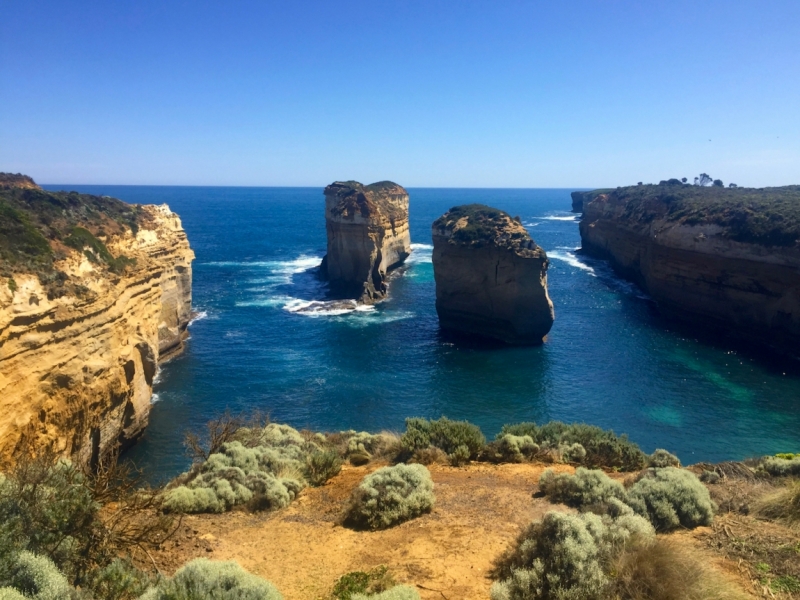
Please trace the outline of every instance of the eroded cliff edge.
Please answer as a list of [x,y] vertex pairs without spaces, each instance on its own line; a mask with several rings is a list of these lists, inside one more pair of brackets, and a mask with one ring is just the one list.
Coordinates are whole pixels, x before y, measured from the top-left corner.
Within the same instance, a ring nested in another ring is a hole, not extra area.
[[365,186],[356,181],[334,182],[324,189],[327,239],[327,252],[320,269],[320,274],[330,282],[331,291],[337,296],[356,299],[368,304],[383,300],[387,294],[386,276],[394,268],[400,265],[411,253],[408,217],[409,195],[401,185],[386,181]]
[[664,314],[701,327],[709,327],[755,343],[795,354],[800,340],[800,186],[758,189],[706,187],[663,183],[659,185],[630,186],[599,194],[585,205],[580,231],[584,252],[608,259],[619,274],[636,282],[654,299]]
[[503,211],[481,205],[466,205],[453,208],[433,223],[433,264],[436,287],[436,307],[441,327],[447,330],[496,339],[513,344],[540,344],[554,322],[554,309],[547,290],[547,275],[548,261],[545,251],[535,243],[520,222]]
[[139,436],[147,423],[157,362],[181,350],[191,314],[192,251],[178,216],[166,206],[131,206],[113,198],[42,190],[28,178],[0,175],[0,362],[0,457],[9,457],[24,440],[34,441],[38,448],[48,447],[82,461],[92,461],[117,442],[125,443]]

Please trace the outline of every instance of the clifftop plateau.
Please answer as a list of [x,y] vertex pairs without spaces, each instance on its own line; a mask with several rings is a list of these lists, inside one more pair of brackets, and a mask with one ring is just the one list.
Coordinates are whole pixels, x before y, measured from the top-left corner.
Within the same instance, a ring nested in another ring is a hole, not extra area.
[[364,303],[373,303],[385,298],[387,292],[386,277],[389,271],[401,264],[410,254],[410,238],[408,222],[408,193],[403,187],[389,181],[378,182],[367,186],[355,181],[333,182],[325,188],[326,210],[327,252],[321,267],[321,275],[329,280],[332,292],[338,296],[355,298]]
[[548,260],[545,251],[535,243],[519,220],[500,210],[479,204],[453,207],[432,224],[434,274],[436,282],[436,307],[441,327],[447,330],[519,344],[540,344],[552,326],[554,318],[553,306],[547,291],[547,274]]
[[191,312],[191,262],[194,257],[179,219],[167,206],[134,206],[112,198],[67,192],[49,192],[37,187],[29,177],[2,175],[0,181],[6,184],[0,191],[0,441],[0,456],[7,457],[25,440],[91,462],[118,441],[128,442],[140,434],[147,422],[153,381],[158,361],[181,350]]
[[657,302],[663,313],[702,327],[710,327],[761,344],[792,351],[800,337],[800,186],[755,189],[706,187],[664,182],[659,185],[630,186],[598,194],[584,206],[584,216],[580,224],[583,251],[609,260],[618,273],[636,282]]

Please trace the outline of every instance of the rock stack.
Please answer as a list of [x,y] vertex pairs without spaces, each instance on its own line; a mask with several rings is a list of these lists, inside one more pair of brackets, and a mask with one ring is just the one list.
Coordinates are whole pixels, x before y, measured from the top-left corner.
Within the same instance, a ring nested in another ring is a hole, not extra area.
[[377,182],[366,186],[356,181],[334,182],[324,189],[327,238],[327,253],[320,268],[321,276],[329,281],[332,293],[342,298],[354,298],[363,303],[372,304],[385,298],[387,293],[386,277],[391,270],[401,264],[411,254],[408,219],[409,195],[403,187],[390,181]]
[[535,243],[520,222],[503,211],[482,205],[472,204],[453,208],[433,223],[433,263],[436,286],[436,307],[441,327],[446,330],[499,340],[512,344],[540,344],[554,322],[554,309],[547,290],[548,259],[544,250]]

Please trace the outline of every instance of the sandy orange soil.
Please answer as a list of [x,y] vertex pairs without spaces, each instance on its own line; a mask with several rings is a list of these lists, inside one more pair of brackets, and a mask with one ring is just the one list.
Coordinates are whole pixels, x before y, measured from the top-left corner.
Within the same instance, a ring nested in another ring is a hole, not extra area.
[[[321,488],[307,488],[292,505],[281,511],[258,514],[237,511],[221,515],[202,515],[185,517],[178,533],[154,557],[165,573],[171,573],[188,559],[202,555],[217,560],[235,559],[246,569],[274,583],[287,600],[313,600],[329,598],[332,587],[341,575],[356,570],[368,570],[379,565],[387,565],[398,581],[416,586],[423,600],[441,599],[456,600],[488,599],[491,582],[487,575],[493,562],[514,539],[522,528],[549,510],[570,510],[562,506],[555,507],[543,498],[532,498],[538,479],[546,465],[526,464],[474,464],[463,468],[435,465],[429,467],[435,483],[436,505],[431,513],[384,531],[370,532],[352,530],[339,525],[340,517],[352,490],[364,476],[382,465],[373,463],[363,467],[345,466],[340,474]],[[700,546],[694,532],[682,534],[688,543]],[[735,570],[709,555],[711,559],[735,578]],[[572,470],[567,466],[558,466],[557,470]]]

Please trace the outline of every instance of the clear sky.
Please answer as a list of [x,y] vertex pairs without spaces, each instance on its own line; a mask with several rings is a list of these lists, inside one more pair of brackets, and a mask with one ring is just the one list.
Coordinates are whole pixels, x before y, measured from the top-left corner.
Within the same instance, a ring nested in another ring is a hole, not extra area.
[[578,187],[612,186],[706,173],[744,186],[800,184],[800,0],[472,1],[201,1],[139,0],[135,2],[0,0],[0,171],[24,172],[42,183],[87,183],[218,185],[324,185],[336,179],[393,180],[407,186],[498,187]]

